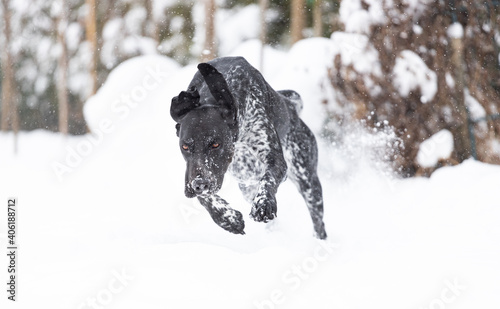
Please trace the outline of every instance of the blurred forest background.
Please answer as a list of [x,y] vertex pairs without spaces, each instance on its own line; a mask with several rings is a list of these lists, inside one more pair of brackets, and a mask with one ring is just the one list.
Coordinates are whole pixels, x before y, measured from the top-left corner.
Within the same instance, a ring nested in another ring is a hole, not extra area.
[[[30,130],[39,128],[73,134],[83,134],[87,132],[82,112],[82,107],[87,98],[93,94],[105,80],[110,71],[122,62],[132,57],[147,54],[160,54],[171,57],[181,64],[210,59],[218,56],[218,47],[228,49],[217,38],[217,23],[219,19],[225,19],[247,6],[253,6],[255,18],[260,18],[260,10],[265,10],[265,39],[268,44],[285,48],[292,43],[290,29],[291,2],[284,0],[263,1],[259,4],[254,1],[242,0],[220,1],[118,0],[103,1],[93,0],[56,0],[52,1],[32,0],[27,1],[1,0],[2,54],[1,72],[2,76],[2,130]],[[302,38],[302,31],[310,27],[313,17],[311,11],[321,10],[319,23],[324,27],[318,35],[327,36],[333,31],[330,25],[338,9],[338,3],[333,1],[304,1],[295,1],[300,16],[294,19],[299,21],[299,30],[295,30],[293,42]],[[260,38],[260,29],[248,29],[248,39]],[[304,35],[313,35],[306,30]]]
[[[326,128],[324,133],[334,137],[342,132],[342,126],[353,121],[361,121],[374,128],[391,126],[404,144],[395,158],[396,167],[404,176],[412,176],[423,168],[415,160],[420,143],[444,128],[453,133],[454,147],[452,158],[443,164],[454,164],[472,156],[484,162],[500,164],[500,26],[500,1],[428,0],[210,0],[187,1],[165,0],[78,0],[28,1],[0,0],[1,92],[0,110],[2,131],[12,131],[42,129],[74,135],[89,133],[83,114],[84,102],[97,91],[111,71],[122,62],[138,55],[159,54],[171,57],[182,65],[205,60],[229,53],[235,46],[231,42],[219,40],[219,33],[229,30],[218,27],[222,20],[237,18],[239,12],[250,14],[260,21],[260,29],[248,29],[246,39],[260,39],[262,43],[278,49],[287,49],[301,39],[315,36],[335,39],[336,32],[360,35],[351,57],[364,57],[374,50],[379,60],[369,71],[355,66],[356,58],[348,62],[338,53],[325,68],[335,91],[332,100],[340,107],[328,114],[328,120],[335,125]],[[409,87],[398,83],[416,76],[408,73],[424,72],[423,81]]]

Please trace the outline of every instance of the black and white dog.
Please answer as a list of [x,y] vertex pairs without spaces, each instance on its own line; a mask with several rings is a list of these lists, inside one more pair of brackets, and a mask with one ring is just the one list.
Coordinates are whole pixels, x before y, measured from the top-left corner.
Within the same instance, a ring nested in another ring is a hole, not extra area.
[[198,65],[198,70],[187,89],[172,99],[170,114],[176,123],[177,135],[180,140],[180,149],[187,164],[185,179],[185,194],[188,198],[197,197],[201,204],[207,209],[215,223],[229,232],[244,234],[244,221],[240,212],[229,207],[228,203],[216,194],[222,186],[225,173],[229,170],[235,177],[244,196],[252,205],[250,216],[256,221],[267,222],[275,218],[277,211],[276,195],[279,185],[289,176],[298,188],[306,203],[312,219],[317,238],[323,239],[327,237],[323,221],[323,208],[322,189],[317,174],[317,147],[314,135],[299,117],[298,113],[302,107],[301,97],[295,92],[290,90],[275,92],[261,74],[242,57],[224,57]]

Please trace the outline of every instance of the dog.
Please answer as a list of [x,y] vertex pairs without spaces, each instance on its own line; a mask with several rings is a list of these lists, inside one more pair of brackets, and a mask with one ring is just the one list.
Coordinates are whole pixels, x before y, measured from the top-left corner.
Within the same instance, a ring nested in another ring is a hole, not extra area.
[[314,135],[298,115],[302,107],[302,101],[298,93],[292,90],[274,91],[259,72],[242,57],[222,57],[197,65],[198,69],[187,89],[172,99],[170,113],[176,124],[176,131],[179,138],[179,146],[187,165],[185,176],[185,195],[189,198],[197,197],[199,201],[207,210],[216,224],[231,233],[244,234],[244,221],[241,213],[231,208],[226,201],[217,195],[222,185],[226,172],[230,172],[237,180],[244,197],[252,205],[250,217],[257,222],[267,222],[274,219],[277,214],[276,194],[280,184],[288,177],[294,182],[304,199],[313,222],[316,237],[324,240],[327,236],[323,220],[323,206],[322,189],[317,173],[318,150]]

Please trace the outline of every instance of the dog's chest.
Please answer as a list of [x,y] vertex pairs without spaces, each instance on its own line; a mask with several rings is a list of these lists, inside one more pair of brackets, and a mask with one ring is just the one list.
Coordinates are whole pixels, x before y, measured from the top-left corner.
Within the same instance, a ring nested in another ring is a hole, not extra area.
[[238,182],[242,184],[249,185],[257,184],[266,172],[267,167],[265,163],[259,158],[257,151],[250,146],[245,143],[241,142],[237,142],[235,145],[235,151],[231,165],[229,167],[229,171],[234,178],[238,180]]
[[246,101],[244,112],[239,115],[239,133],[237,142],[235,144],[235,151],[231,165],[229,169],[232,175],[241,183],[249,185],[256,183],[263,177],[268,167],[263,160],[270,151],[269,143],[273,142],[272,137],[269,131],[272,127],[269,120],[266,116],[262,103],[253,96],[249,95]]

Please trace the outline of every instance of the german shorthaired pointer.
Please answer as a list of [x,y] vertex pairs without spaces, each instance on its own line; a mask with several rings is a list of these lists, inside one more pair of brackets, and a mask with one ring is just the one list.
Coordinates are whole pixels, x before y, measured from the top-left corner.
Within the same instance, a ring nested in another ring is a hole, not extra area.
[[260,73],[242,57],[224,57],[198,65],[198,70],[187,89],[172,99],[171,116],[176,122],[177,135],[180,140],[180,149],[187,164],[185,179],[185,195],[189,198],[196,197],[207,210],[217,225],[232,233],[244,234],[244,221],[241,213],[229,207],[228,203],[217,194],[222,185],[225,173],[229,171],[238,180],[239,186],[245,198],[252,206],[250,216],[257,222],[267,222],[275,218],[277,211],[276,194],[279,186],[288,176],[296,185],[304,199],[313,221],[316,236],[321,239],[326,239],[326,234],[323,219],[323,208],[322,189],[317,174],[317,147],[314,135],[297,114],[302,108],[302,100],[294,90],[278,91],[273,90]]

